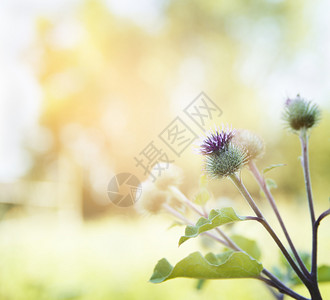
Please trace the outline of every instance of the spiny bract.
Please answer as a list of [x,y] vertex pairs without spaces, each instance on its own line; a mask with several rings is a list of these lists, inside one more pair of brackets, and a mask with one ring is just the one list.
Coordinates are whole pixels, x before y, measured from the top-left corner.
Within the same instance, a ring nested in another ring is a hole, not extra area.
[[317,124],[320,119],[321,114],[319,109],[317,105],[305,100],[298,95],[295,99],[287,99],[285,105],[285,109],[283,115],[283,119],[292,130],[297,131],[303,129],[307,129],[311,128],[316,124]]

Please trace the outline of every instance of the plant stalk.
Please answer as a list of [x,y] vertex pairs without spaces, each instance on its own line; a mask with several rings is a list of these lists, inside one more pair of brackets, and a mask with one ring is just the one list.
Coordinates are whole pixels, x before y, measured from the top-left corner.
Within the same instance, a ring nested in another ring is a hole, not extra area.
[[175,186],[170,186],[169,189],[173,195],[179,199],[194,211],[201,216],[206,217],[208,215],[201,210],[200,210],[198,206],[196,205],[189,199]]
[[[277,289],[282,293],[286,294],[297,300],[309,300],[296,293],[282,282],[265,268],[261,272],[270,278],[268,285],[269,284]],[[218,238],[212,234],[207,232],[204,233],[227,247],[235,251],[245,252],[229,237],[219,228],[214,228],[221,236],[224,240]],[[170,190],[174,195],[180,199],[189,207],[198,214],[203,217],[207,217],[207,214],[202,211],[175,186],[171,186]],[[189,225],[193,224],[181,214],[166,204],[163,204],[164,208],[170,213],[175,216]],[[248,217],[252,220],[256,217]]]
[[[268,286],[274,297],[279,300],[281,299],[282,300],[284,295],[284,294],[288,295],[293,298],[299,300],[310,300],[298,294],[292,290],[288,288],[287,289],[282,287],[282,285],[277,282],[275,282],[272,280],[270,280],[262,276],[259,276],[258,279],[266,283]],[[282,294],[278,294],[273,291],[270,287],[276,288]]]
[[305,276],[300,270],[286,249],[276,234],[266,220],[254,201],[244,185],[240,179],[237,175],[238,174],[233,174],[229,176],[230,178],[246,200],[257,216],[262,224],[271,236],[280,249],[283,254],[293,269],[301,280],[306,286],[308,289],[311,285],[311,283],[309,279],[305,277]]
[[317,279],[317,228],[315,220],[315,216],[313,200],[311,183],[309,166],[308,147],[308,138],[307,129],[303,128],[305,129],[301,129],[299,137],[300,137],[301,146],[302,150],[302,159],[301,159],[303,170],[305,182],[307,197],[309,206],[312,228],[312,248],[311,275],[313,284],[312,295],[312,299],[318,300],[322,299],[319,289]]
[[249,163],[249,168],[256,180],[265,194],[276,216],[284,234],[293,253],[301,269],[307,278],[311,277],[310,276],[309,272],[307,269],[294,245],[290,236],[288,232],[281,216],[276,204],[275,200],[272,195],[265,181],[265,179],[260,173],[253,159]]

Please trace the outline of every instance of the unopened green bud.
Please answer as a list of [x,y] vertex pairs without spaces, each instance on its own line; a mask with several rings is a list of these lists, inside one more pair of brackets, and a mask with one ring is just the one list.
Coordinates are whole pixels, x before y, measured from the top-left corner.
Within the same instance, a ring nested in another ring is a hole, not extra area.
[[247,160],[247,154],[243,148],[239,147],[232,143],[230,143],[224,150],[205,156],[205,171],[209,177],[216,179],[222,178],[236,173],[243,167]]
[[319,109],[317,105],[305,100],[298,95],[295,99],[287,99],[285,105],[285,109],[283,115],[283,119],[292,130],[297,131],[304,129],[308,129],[312,127],[317,124],[320,119],[321,114]]

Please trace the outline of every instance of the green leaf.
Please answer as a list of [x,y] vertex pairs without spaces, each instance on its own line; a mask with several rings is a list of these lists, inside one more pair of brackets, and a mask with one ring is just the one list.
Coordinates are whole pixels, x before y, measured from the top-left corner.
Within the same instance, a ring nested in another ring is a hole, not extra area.
[[277,184],[276,183],[273,179],[267,178],[266,180],[266,184],[269,190],[271,190],[273,188],[277,188]]
[[[298,251],[298,253],[302,261],[309,270],[311,267],[311,263],[310,265],[311,260],[311,256],[309,252],[302,251]],[[283,255],[280,255],[280,264],[284,267],[288,269],[292,270],[292,268],[291,266]],[[291,250],[289,250],[290,255],[292,256],[295,262],[297,262]]]
[[[301,280],[293,270],[291,266],[287,261],[283,255],[280,255],[280,262],[279,267],[280,267],[279,271],[283,274],[280,276],[278,276],[281,280],[287,283],[291,286],[301,285],[302,281]],[[307,269],[310,269],[311,267],[310,263],[311,261],[310,253],[302,251],[298,251],[299,255],[301,259],[305,265]],[[290,255],[293,256],[294,261],[297,263],[296,259],[293,255],[292,251],[289,251]]]
[[[330,266],[323,265],[319,267],[318,268],[318,281],[319,283],[324,282],[329,282],[330,280]],[[289,283],[292,286],[301,285],[302,283],[300,279],[298,277],[292,270],[293,269],[287,269],[287,273],[285,277],[285,281]],[[308,268],[311,266],[307,265]]]
[[204,286],[206,282],[206,280],[204,279],[198,279],[196,287],[197,290],[201,290]]
[[176,264],[174,267],[164,258],[158,262],[150,279],[150,282],[155,283],[160,283],[170,279],[181,277],[200,279],[215,279],[238,278],[256,278],[261,272],[264,266],[257,261],[245,253],[241,252],[232,252],[220,255],[221,256],[210,253],[203,257],[200,252],[194,252]]
[[212,264],[217,264],[224,263],[231,255],[234,251],[230,250],[217,254],[211,253],[211,252],[205,255],[205,260],[206,258],[208,262]]
[[199,205],[204,206],[207,202],[207,201],[211,199],[211,195],[208,190],[207,188],[208,182],[209,181],[206,175],[204,174],[202,174],[199,179],[199,191],[195,197],[194,202]]
[[323,265],[318,268],[318,282],[326,282],[330,281],[330,266]]
[[200,175],[199,182],[199,187],[202,188],[206,188],[208,184],[209,180],[207,176],[205,174],[201,174],[203,175]]
[[[267,178],[266,177],[265,182],[269,190],[274,189],[272,188],[277,188],[277,184],[276,183],[273,179],[269,178]],[[260,194],[262,197],[266,197],[266,196],[262,189],[260,189]]]
[[221,225],[237,221],[242,221],[246,219],[245,217],[241,217],[236,214],[233,208],[229,207],[228,208],[216,209],[212,209],[210,213],[208,218],[201,217],[197,222],[195,226],[188,225],[185,230],[185,235],[180,238],[179,242],[179,246],[186,241],[191,238],[197,237],[201,233],[215,228]]
[[235,236],[231,236],[231,239],[243,250],[252,257],[257,260],[260,260],[261,256],[261,251],[258,246],[256,241],[254,240],[249,239],[240,235],[233,235]]
[[195,203],[202,206],[206,204],[209,199],[211,198],[210,194],[206,188],[201,188],[199,192],[197,194],[194,200]]
[[175,221],[167,228],[168,230],[178,226],[182,226],[185,224],[178,221]]
[[279,167],[286,166],[286,164],[275,164],[271,165],[267,167],[262,170],[263,174],[266,174],[264,173],[268,172],[273,169]]

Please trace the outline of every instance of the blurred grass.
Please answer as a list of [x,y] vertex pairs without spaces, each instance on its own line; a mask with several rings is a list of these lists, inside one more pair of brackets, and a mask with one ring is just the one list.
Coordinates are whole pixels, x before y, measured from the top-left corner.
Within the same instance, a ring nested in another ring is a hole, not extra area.
[[[271,299],[269,292],[260,282],[253,280],[235,280],[209,281],[200,292],[195,289],[197,282],[193,280],[179,279],[156,285],[147,282],[158,259],[165,257],[173,264],[189,253],[199,249],[205,254],[208,250],[202,247],[199,239],[195,239],[179,248],[177,246],[178,239],[183,231],[183,227],[177,227],[167,230],[170,221],[161,217],[142,218],[138,221],[123,216],[110,220],[94,221],[81,226],[70,223],[60,225],[54,216],[40,216],[4,220],[0,225],[0,256],[0,299],[26,300],[35,299],[44,300],[76,299],[87,300],[120,299],[124,300],[145,299],[262,299]],[[263,257],[266,266],[276,263],[277,251],[268,249],[274,249],[272,242],[257,224],[244,223],[234,229],[238,232],[257,237],[264,253]],[[308,250],[309,240],[305,241],[305,224],[299,224],[300,215],[299,210],[289,221],[290,230],[294,234],[294,240]],[[320,229],[320,263],[326,263],[330,249],[327,230],[330,220],[326,220]],[[325,299],[330,296],[330,284],[321,284]],[[286,206],[285,211],[285,219],[294,212],[294,207]],[[218,246],[211,244],[211,250],[216,251]]]

